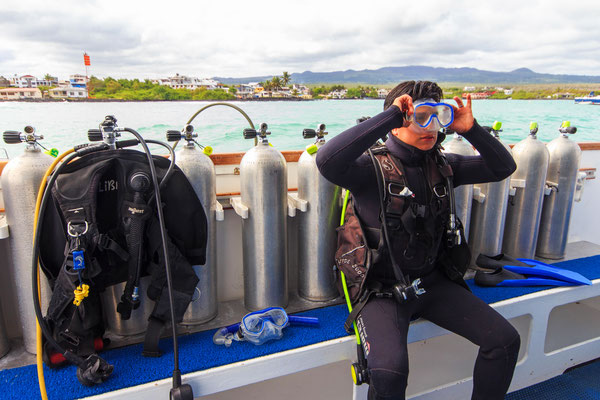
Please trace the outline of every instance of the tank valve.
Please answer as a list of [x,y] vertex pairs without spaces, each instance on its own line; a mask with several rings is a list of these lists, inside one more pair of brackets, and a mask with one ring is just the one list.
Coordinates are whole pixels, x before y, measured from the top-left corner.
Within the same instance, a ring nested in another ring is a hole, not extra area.
[[261,129],[257,131],[257,130],[252,128],[248,128],[244,129],[243,134],[245,139],[252,139],[257,137],[261,138],[260,142],[262,143],[266,143],[267,141],[266,136],[271,134],[272,133],[267,130],[269,126],[265,123],[261,123],[260,128]]
[[312,129],[308,128],[303,130],[303,138],[306,139],[317,137],[317,139],[321,139],[326,135],[329,133],[325,131],[327,125],[323,124],[319,124],[317,128],[318,129]]
[[559,132],[565,137],[569,134],[574,134],[577,132],[577,128],[575,126],[571,126],[571,125],[570,121],[563,121],[560,128],[559,127]]
[[491,127],[487,126],[483,126],[484,129],[489,133],[493,134],[495,136],[493,137],[499,138],[499,132],[502,132],[501,126],[502,128],[502,122],[500,121],[494,121],[494,122]]
[[166,136],[168,142],[175,142],[181,140],[183,137],[182,132],[175,130],[168,130]]
[[184,139],[189,142],[193,142],[196,137],[197,139],[198,135],[194,130],[193,125],[187,123],[181,131],[171,130],[167,130],[167,141],[171,142],[178,141]]
[[33,145],[39,140],[44,139],[43,135],[36,134],[34,126],[26,126],[22,132],[16,131],[5,131],[3,134],[3,139],[5,143],[10,144],[15,144],[23,142]]
[[529,127],[530,131],[530,135],[535,137],[538,131],[538,123],[534,121],[531,122]]
[[121,136],[118,128],[116,123],[117,119],[112,115],[108,115],[100,124],[98,129],[92,129],[88,130],[88,139],[91,141],[103,141],[111,147],[109,148],[116,149],[115,141],[116,143],[116,138]]

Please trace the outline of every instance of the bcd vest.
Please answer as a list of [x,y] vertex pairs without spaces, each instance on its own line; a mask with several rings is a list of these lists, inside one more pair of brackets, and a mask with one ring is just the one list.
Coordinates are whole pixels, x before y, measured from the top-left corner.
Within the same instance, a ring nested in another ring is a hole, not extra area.
[[[100,294],[107,286],[127,282],[118,309],[122,319],[128,319],[139,304],[133,291],[140,276],[150,276],[151,283],[147,293],[138,293],[155,302],[146,332],[144,355],[159,356],[158,341],[162,328],[171,319],[166,282],[166,275],[159,224],[157,219],[149,165],[145,154],[134,150],[108,150],[83,156],[66,166],[52,189],[52,203],[45,214],[40,249],[40,264],[51,285],[53,291],[46,318],[56,341],[82,357],[94,353],[94,342],[103,336],[105,330]],[[207,220],[201,203],[183,172],[175,166],[172,173],[161,187],[162,204],[168,240],[167,245],[172,274],[174,307],[176,322],[180,322],[199,281],[191,265],[205,264]],[[171,161],[161,157],[153,157],[159,183],[165,176]],[[78,305],[74,304],[74,289],[82,283],[89,286],[89,293]],[[143,185],[137,184],[140,177]]]
[[[414,199],[414,195],[408,186],[402,162],[389,153],[386,146],[372,149],[383,176],[384,184],[384,203],[390,241],[391,250],[386,248],[382,239],[381,229],[365,228],[356,213],[352,199],[348,204],[343,225],[338,228],[338,245],[335,258],[337,268],[344,273],[349,297],[352,303],[356,304],[367,291],[365,285],[367,278],[374,264],[385,263],[389,271],[390,265],[388,251],[394,251],[395,258],[410,282],[410,275],[434,268],[438,262],[450,278],[465,286],[462,276],[466,270],[470,257],[460,222],[458,222],[462,237],[462,244],[451,249],[445,246],[450,207],[446,177],[452,177],[452,171],[448,163],[439,158],[444,156],[436,149],[425,157],[424,171],[429,189],[429,198],[427,204],[418,204]],[[378,246],[373,246],[373,242],[378,242]]]

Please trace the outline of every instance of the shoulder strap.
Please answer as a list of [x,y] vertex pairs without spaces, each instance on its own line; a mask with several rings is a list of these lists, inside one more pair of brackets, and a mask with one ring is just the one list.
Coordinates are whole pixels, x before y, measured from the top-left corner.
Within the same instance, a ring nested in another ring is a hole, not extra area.
[[415,197],[413,192],[408,188],[404,170],[402,163],[385,150],[374,154],[377,161],[383,174],[384,184],[384,193],[385,209],[386,215],[393,219],[397,219],[401,218],[407,205],[406,199]]

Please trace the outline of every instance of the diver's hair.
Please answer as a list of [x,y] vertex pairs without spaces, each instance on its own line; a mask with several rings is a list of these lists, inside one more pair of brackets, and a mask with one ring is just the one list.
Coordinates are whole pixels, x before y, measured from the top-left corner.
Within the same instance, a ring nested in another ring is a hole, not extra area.
[[384,102],[384,110],[387,110],[393,103],[396,98],[406,94],[410,95],[413,101],[421,99],[432,99],[437,102],[439,102],[443,96],[442,89],[435,82],[427,81],[406,81],[399,84],[389,92]]

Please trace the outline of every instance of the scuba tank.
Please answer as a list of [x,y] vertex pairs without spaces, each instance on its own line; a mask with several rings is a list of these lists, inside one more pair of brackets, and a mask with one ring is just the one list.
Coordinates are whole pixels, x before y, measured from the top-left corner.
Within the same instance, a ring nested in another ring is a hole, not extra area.
[[[474,200],[472,204],[472,210],[470,224],[470,233],[469,246],[473,255],[472,260],[472,266],[480,253],[494,255],[501,253],[505,221],[510,185],[510,177],[498,182],[493,182],[474,185]],[[492,127],[483,127],[489,132],[501,143],[510,154],[511,148],[500,140],[499,134],[502,124],[500,121],[495,121]]]
[[[22,330],[24,345],[27,352],[36,354],[36,323],[31,292],[31,273],[30,268],[32,256],[32,248],[35,207],[38,190],[44,175],[54,158],[42,152],[38,140],[44,139],[42,135],[37,135],[33,126],[26,126],[23,133],[15,131],[6,131],[3,135],[4,142],[8,144],[26,143],[26,147],[23,153],[9,162],[5,167],[2,173],[2,184],[6,213],[6,217],[10,232],[9,242],[12,254],[12,270],[20,325]],[[43,308],[49,305],[51,291],[47,280],[44,276],[41,281],[41,296]]]
[[249,128],[244,130],[244,139],[258,139],[258,143],[243,156],[240,166],[241,197],[232,197],[230,201],[236,213],[242,217],[242,232],[244,283],[244,297],[245,307],[250,310],[258,310],[274,306],[286,307],[288,301],[287,262],[287,215],[288,211],[287,188],[287,166],[284,156],[269,144],[267,137],[270,133],[266,123],[262,123],[259,131]]
[[511,177],[511,185],[516,189],[509,199],[508,204],[503,242],[503,252],[516,258],[534,258],[537,242],[549,157],[549,153],[544,143],[537,139],[538,125],[535,121],[530,126],[530,133],[528,137],[515,145],[512,151],[513,157],[518,167]]
[[336,229],[341,213],[339,201],[340,188],[327,180],[320,174],[315,161],[317,151],[325,142],[324,135],[326,135],[324,124],[320,124],[317,130],[311,129],[303,129],[303,135],[305,139],[317,138],[315,143],[307,147],[300,157],[297,168],[298,178],[298,188],[297,199],[307,202],[306,212],[298,213],[298,291],[300,296],[310,301],[325,301],[335,298],[338,294],[335,284],[334,257],[336,249]]
[[564,121],[559,129],[560,136],[546,145],[549,152],[549,163],[546,184],[547,188],[543,206],[536,251],[536,255],[543,258],[556,259],[564,258],[565,254],[570,219],[581,153],[578,144],[568,139],[568,135],[576,132],[577,128],[570,125],[570,121]]
[[167,131],[167,138],[169,142],[178,141],[182,139],[186,141],[182,148],[176,154],[176,165],[180,167],[192,185],[196,194],[203,206],[207,219],[207,237],[206,260],[205,264],[192,266],[199,279],[195,294],[184,315],[182,324],[191,325],[203,323],[212,319],[217,315],[217,280],[216,221],[224,220],[223,208],[216,198],[216,177],[214,164],[209,156],[212,152],[212,148],[206,146],[201,151],[195,139],[198,135],[191,124],[187,124],[182,131]]
[[[463,185],[454,189],[456,205],[457,217],[463,222],[465,239],[469,240],[469,226],[471,214],[473,195],[473,185]],[[471,145],[459,134],[455,134],[451,141],[444,144],[444,152],[457,154],[465,156],[474,156],[475,153]]]

